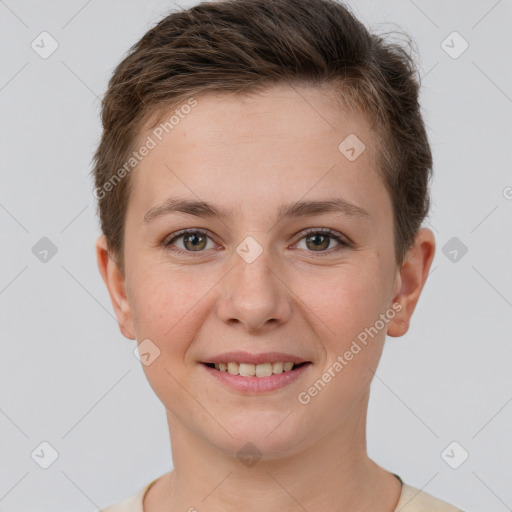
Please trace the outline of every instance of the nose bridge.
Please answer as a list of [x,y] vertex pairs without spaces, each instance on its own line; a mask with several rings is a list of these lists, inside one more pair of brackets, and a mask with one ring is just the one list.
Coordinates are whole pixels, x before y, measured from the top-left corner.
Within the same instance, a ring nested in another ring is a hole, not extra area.
[[224,281],[219,314],[223,321],[232,322],[237,321],[244,324],[249,330],[256,330],[263,327],[267,322],[280,324],[287,320],[290,314],[289,292],[278,277],[280,273],[275,255],[268,247],[260,243],[254,237],[247,237],[236,247],[236,253],[233,258],[233,265],[235,266]]

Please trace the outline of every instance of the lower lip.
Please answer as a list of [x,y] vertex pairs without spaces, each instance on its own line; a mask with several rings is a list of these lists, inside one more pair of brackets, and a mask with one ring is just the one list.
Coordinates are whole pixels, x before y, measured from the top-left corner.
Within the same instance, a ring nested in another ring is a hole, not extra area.
[[273,374],[267,377],[246,377],[238,375],[232,375],[227,372],[217,370],[203,364],[200,365],[214,377],[227,386],[243,393],[263,393],[273,391],[284,387],[295,381],[303,375],[311,365],[311,363],[306,363],[296,369],[278,374]]

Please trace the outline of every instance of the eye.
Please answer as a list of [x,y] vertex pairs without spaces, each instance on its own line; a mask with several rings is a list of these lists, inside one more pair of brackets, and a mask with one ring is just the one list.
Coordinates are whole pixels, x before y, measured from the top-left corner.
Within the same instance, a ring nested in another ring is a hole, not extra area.
[[337,251],[350,246],[348,242],[344,240],[340,234],[328,229],[320,229],[314,228],[306,232],[306,236],[303,236],[299,241],[305,240],[305,248],[309,250],[309,252],[328,252],[327,250],[330,246],[333,240],[338,243],[336,247],[335,245],[334,251],[328,251],[331,252]]
[[208,242],[209,236],[205,231],[194,229],[196,230],[188,230],[182,231],[176,234],[170,239],[164,242],[164,246],[171,250],[175,250],[170,246],[176,244],[174,243],[182,238],[182,247],[177,247],[184,252],[201,252],[205,249],[210,249],[215,247],[215,243],[211,242],[211,246],[208,247]]
[[[216,245],[211,239],[206,231],[198,229],[179,231],[163,242],[164,247],[172,251],[180,253],[186,253],[191,256],[198,256],[207,249],[213,249]],[[329,229],[323,229],[313,228],[305,232],[305,233],[299,241],[305,240],[305,249],[309,252],[323,253],[327,252],[329,253],[339,251],[352,245],[339,234]],[[333,239],[337,244],[332,251],[328,251],[331,247]],[[177,242],[181,240],[181,247]],[[207,244],[210,239],[210,245]]]

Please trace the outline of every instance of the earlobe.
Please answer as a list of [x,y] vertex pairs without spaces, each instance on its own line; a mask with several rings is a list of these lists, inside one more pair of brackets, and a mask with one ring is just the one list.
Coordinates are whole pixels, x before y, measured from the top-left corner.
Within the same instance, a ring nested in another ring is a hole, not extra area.
[[96,241],[96,250],[97,262],[100,273],[107,288],[116,316],[121,333],[128,339],[136,339],[133,322],[131,307],[126,292],[125,279],[109,251],[107,242],[105,236],[101,234]]
[[398,290],[393,299],[393,303],[400,303],[400,309],[396,305],[394,310],[398,311],[394,318],[389,322],[387,334],[393,337],[403,336],[408,330],[410,321],[429,273],[435,252],[435,238],[433,232],[427,228],[421,228],[418,232],[414,243],[405,257],[399,273],[395,282]]

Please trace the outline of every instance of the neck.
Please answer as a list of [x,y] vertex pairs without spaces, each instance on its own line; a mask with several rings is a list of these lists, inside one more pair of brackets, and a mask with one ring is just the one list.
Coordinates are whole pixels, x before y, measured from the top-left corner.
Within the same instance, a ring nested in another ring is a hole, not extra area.
[[242,509],[251,512],[266,510],[296,511],[300,508],[304,510],[336,510],[341,512],[369,510],[392,512],[399,500],[401,489],[400,483],[395,477],[368,458],[366,450],[366,414],[368,398],[367,392],[342,422],[326,435],[314,443],[283,457],[269,458],[262,454],[262,458],[252,465],[246,465],[237,458],[197,435],[184,425],[178,418],[167,411],[168,423],[171,436],[174,470],[162,476],[148,491],[144,500],[144,512],[152,512],[158,510],[201,510],[229,512]]

